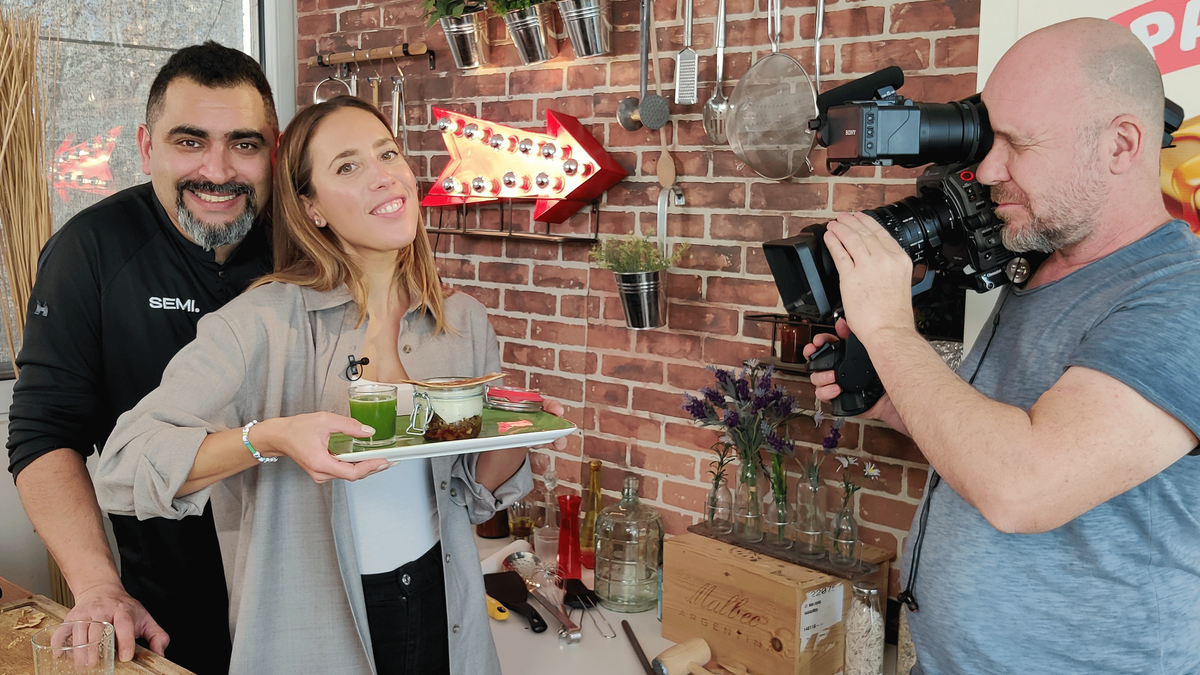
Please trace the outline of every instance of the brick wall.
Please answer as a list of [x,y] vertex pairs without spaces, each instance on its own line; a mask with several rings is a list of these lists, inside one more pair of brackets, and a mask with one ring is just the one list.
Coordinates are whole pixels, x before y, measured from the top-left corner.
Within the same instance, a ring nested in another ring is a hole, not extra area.
[[[680,408],[681,394],[712,382],[705,365],[738,366],[744,359],[768,354],[770,326],[745,320],[745,314],[782,311],[759,242],[795,233],[840,211],[877,206],[913,193],[914,170],[857,168],[841,178],[827,175],[821,150],[812,152],[817,173],[781,183],[759,178],[727,148],[708,144],[700,114],[713,86],[715,0],[695,0],[694,46],[700,53],[700,105],[673,108],[667,136],[687,205],[669,210],[668,237],[672,247],[688,241],[690,248],[669,281],[669,326],[659,331],[627,331],[611,274],[588,265],[588,245],[439,236],[436,243],[445,279],[486,304],[499,337],[509,383],[533,387],[565,403],[569,417],[583,428],[563,452],[538,451],[533,458],[535,474],[554,467],[568,488],[577,490],[584,460],[602,459],[605,501],[613,501],[627,472],[641,476],[641,495],[663,513],[669,533],[679,533],[700,516],[714,431],[694,428]],[[543,130],[546,108],[577,116],[631,175],[607,194],[598,215],[601,234],[654,233],[658,184],[654,175],[661,151],[657,132],[625,132],[615,119],[618,103],[638,90],[638,1],[612,1],[614,55],[577,61],[565,39],[556,60],[536,66],[522,67],[499,16],[490,19],[492,65],[473,71],[456,71],[439,26],[426,31],[417,1],[299,0],[298,56],[425,41],[437,54],[437,70],[430,72],[423,58],[404,60],[413,169],[429,185],[448,160],[439,134],[430,128],[430,107],[436,105],[519,127]],[[980,0],[828,0],[822,49],[822,90],[890,64],[902,66],[906,75],[905,96],[924,101],[952,101],[974,92]],[[880,466],[884,480],[869,484],[858,496],[862,540],[893,550],[901,546],[923,489],[926,466],[920,452],[905,438],[880,425],[852,421],[845,428],[842,446]],[[765,0],[727,0],[726,93],[768,47]],[[815,0],[783,0],[782,49],[812,71]],[[654,18],[664,95],[670,98],[674,54],[682,47],[682,0],[656,0]],[[313,88],[330,70],[300,66],[299,101],[311,100]],[[497,227],[499,208],[471,209],[470,226]],[[825,431],[804,423],[796,428],[803,443],[818,445]],[[582,213],[555,230],[586,233],[589,217]],[[810,384],[781,378],[802,401],[813,401]],[[394,63],[364,65],[360,75],[394,75]],[[514,218],[519,229],[532,229],[530,208],[517,207]],[[828,465],[831,504],[841,498]],[[432,226],[454,214],[427,213]],[[899,591],[898,573],[893,572],[890,596]]]

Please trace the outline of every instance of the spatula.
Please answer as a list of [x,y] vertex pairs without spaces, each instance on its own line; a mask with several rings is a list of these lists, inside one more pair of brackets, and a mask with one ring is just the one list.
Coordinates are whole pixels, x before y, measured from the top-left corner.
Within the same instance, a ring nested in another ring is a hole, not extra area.
[[[684,7],[684,47],[677,56],[676,63],[674,103],[681,105],[692,105],[698,102],[698,54],[692,47],[692,23],[693,5],[692,0],[685,0]],[[655,40],[652,34],[651,40]]]
[[484,575],[484,583],[487,593],[507,607],[510,611],[518,613],[528,621],[531,629],[534,633],[540,633],[546,631],[547,625],[543,618],[528,602],[528,590],[524,581],[518,573],[511,571],[502,572]]

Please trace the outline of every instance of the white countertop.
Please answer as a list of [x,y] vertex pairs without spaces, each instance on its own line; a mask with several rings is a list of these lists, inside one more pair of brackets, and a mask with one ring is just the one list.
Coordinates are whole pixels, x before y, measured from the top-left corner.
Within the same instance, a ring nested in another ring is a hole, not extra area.
[[[661,638],[661,625],[654,610],[629,615],[600,608],[617,635],[609,640],[601,636],[589,617],[580,617],[577,609],[571,616],[581,627],[582,639],[574,646],[557,637],[559,622],[532,597],[529,602],[547,622],[548,630],[539,634],[532,632],[524,618],[512,612],[505,621],[490,620],[492,630],[503,672],[507,675],[640,675],[644,672],[621,625],[622,618],[629,622],[648,660],[675,643]],[[512,542],[512,538],[488,539],[475,537],[481,558],[485,558]],[[593,585],[593,572],[584,568],[582,580],[590,589]]]
[[[661,625],[654,610],[633,614],[624,614],[600,608],[617,635],[611,639],[602,638],[589,617],[580,617],[577,609],[571,616],[581,626],[582,640],[573,646],[556,637],[560,623],[534,599],[530,597],[529,602],[547,622],[548,630],[539,634],[532,632],[524,618],[512,612],[505,621],[489,620],[503,672],[507,675],[641,675],[644,671],[621,625],[622,618],[629,622],[649,661],[674,643],[662,637]],[[486,539],[477,536],[475,540],[482,560],[511,543],[512,538]],[[885,649],[884,674],[895,675],[896,645],[886,644]],[[589,588],[593,588],[593,571],[585,568],[582,572],[583,581]]]

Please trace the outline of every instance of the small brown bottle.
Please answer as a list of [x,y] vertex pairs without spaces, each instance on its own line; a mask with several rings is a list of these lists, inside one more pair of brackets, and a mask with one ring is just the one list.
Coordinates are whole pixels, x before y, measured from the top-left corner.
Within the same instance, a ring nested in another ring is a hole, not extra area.
[[509,522],[507,508],[499,511],[490,519],[476,526],[476,532],[478,536],[490,539],[497,539],[510,536]]

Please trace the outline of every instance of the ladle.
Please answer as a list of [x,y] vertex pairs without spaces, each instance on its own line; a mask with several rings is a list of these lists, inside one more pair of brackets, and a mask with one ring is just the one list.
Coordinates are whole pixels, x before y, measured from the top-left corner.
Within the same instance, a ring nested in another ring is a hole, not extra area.
[[[642,0],[641,5],[639,46],[641,71],[640,76],[639,98],[628,97],[620,102],[618,110],[618,120],[622,127],[629,131],[638,131],[643,125],[654,130],[661,129],[667,122],[670,116],[668,102],[659,95],[650,95],[647,90],[648,80],[650,33],[650,20],[653,9],[652,0]],[[654,65],[657,69],[657,58]]]
[[726,131],[726,119],[728,111],[728,102],[723,90],[724,55],[725,43],[725,0],[719,0],[716,21],[716,77],[713,93],[707,101],[703,113],[703,127],[710,140],[716,144],[724,144],[728,142]]
[[536,581],[535,576],[540,574],[541,562],[532,552],[515,552],[506,557],[502,564],[503,569],[517,572],[525,582],[530,594],[552,614],[563,625],[558,635],[572,645],[581,640],[581,629],[566,614],[561,605],[556,603],[545,595],[540,582]]

